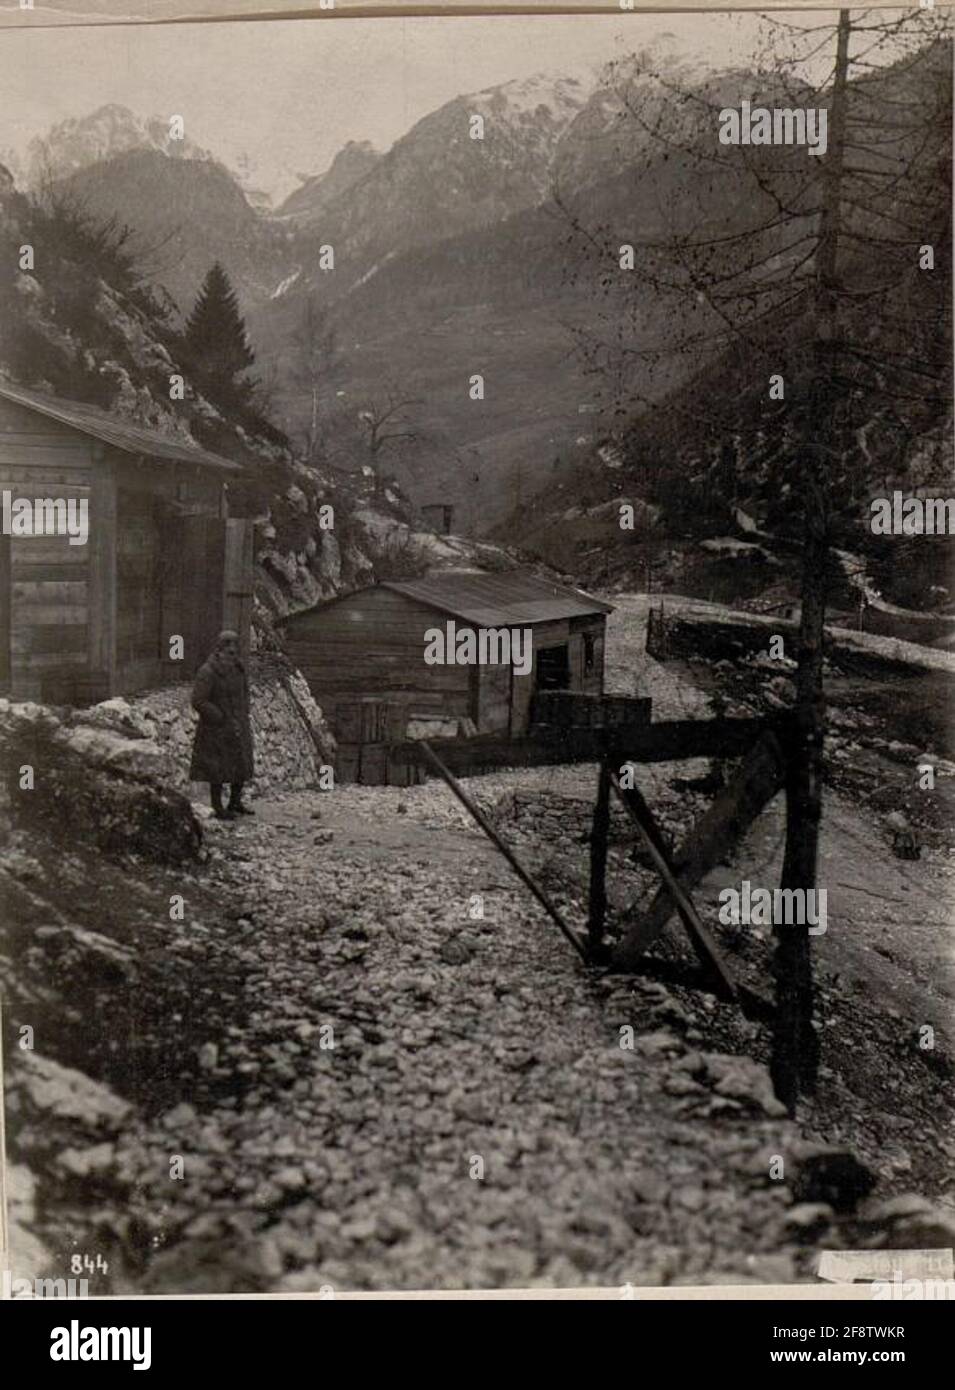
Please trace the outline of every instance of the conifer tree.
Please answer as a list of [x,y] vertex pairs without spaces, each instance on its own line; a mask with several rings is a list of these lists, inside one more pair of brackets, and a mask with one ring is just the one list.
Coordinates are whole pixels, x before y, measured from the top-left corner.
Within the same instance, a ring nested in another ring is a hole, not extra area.
[[200,391],[217,405],[229,408],[244,408],[250,405],[255,383],[247,374],[255,360],[234,290],[221,263],[215,262],[207,274],[186,324],[183,341],[184,357]]

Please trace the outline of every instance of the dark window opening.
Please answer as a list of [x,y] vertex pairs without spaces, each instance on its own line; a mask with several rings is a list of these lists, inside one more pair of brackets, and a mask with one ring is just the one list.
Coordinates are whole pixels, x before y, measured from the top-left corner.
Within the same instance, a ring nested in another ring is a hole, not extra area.
[[567,690],[570,685],[569,649],[567,644],[559,646],[544,648],[537,653],[537,667],[536,686],[538,690]]

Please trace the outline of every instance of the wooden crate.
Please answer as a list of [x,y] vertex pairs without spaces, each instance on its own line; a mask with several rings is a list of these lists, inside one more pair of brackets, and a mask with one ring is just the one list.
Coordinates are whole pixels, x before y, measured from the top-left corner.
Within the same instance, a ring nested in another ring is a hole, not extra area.
[[359,779],[359,766],[361,746],[357,743],[346,743],[338,742],[335,766],[335,775],[338,782],[344,784],[356,783]]
[[361,730],[360,737],[362,744],[377,744],[385,741],[386,708],[383,702],[377,699],[367,698],[360,701],[360,720]]
[[651,702],[648,698],[613,696],[604,696],[601,700],[603,723],[604,727],[616,727],[649,722]]
[[333,721],[334,725],[334,731],[339,743],[359,744],[361,740],[361,707],[359,702],[353,701],[340,701],[335,704]]
[[388,746],[382,743],[376,744],[368,744],[361,745],[360,755],[359,776],[358,780],[364,785],[387,785],[388,779]]
[[389,743],[400,743],[406,739],[409,716],[408,705],[397,702],[390,701],[385,702],[383,720],[383,732],[384,740]]
[[397,786],[404,786],[415,785],[424,780],[424,774],[416,758],[410,756],[400,748],[389,748],[387,762],[387,777],[388,785]]

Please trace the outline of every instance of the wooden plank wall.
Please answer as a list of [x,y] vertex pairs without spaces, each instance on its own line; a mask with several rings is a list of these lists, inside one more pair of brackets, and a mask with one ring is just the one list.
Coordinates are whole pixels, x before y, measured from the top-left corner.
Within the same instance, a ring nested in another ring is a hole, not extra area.
[[[88,544],[71,546],[67,536],[4,539],[0,553],[0,685],[14,697],[77,704],[115,693],[130,693],[162,680],[191,674],[202,663],[223,623],[225,539],[221,480],[155,460],[139,460],[29,409],[0,399],[0,490],[9,489],[13,497],[87,499],[90,508]],[[251,590],[251,537],[235,535],[242,542],[232,561],[233,588]],[[169,637],[178,632],[186,638],[186,661],[169,663]],[[240,597],[246,614],[252,600]]]
[[[206,659],[225,620],[227,526],[221,478],[190,467],[147,458],[139,461],[120,455],[115,461],[122,514],[117,532],[117,663],[113,682],[117,693],[130,693],[156,683],[190,678]],[[251,543],[232,549],[232,576],[236,586],[251,594]],[[177,635],[185,640],[182,660],[170,660],[170,638]],[[242,636],[244,618],[233,613],[230,626],[238,626]],[[251,617],[251,597],[247,598],[244,612]]]
[[512,669],[510,665],[492,666],[478,667],[477,678],[479,692],[477,726],[480,732],[507,732],[510,724],[512,696]]
[[99,444],[92,448],[93,464],[91,483],[90,522],[91,527],[89,585],[90,636],[88,660],[90,673],[103,673],[107,695],[115,692],[116,575],[116,556],[115,552],[117,492],[115,458]]
[[283,629],[287,652],[306,678],[317,702],[332,711],[337,703],[369,696],[392,696],[423,712],[445,712],[461,718],[472,714],[471,669],[464,666],[427,666],[424,661],[425,633],[429,628],[443,626],[445,619],[427,607],[388,589],[372,589],[350,595],[328,606],[292,619]]
[[[164,678],[180,680],[192,677],[209,655],[219,632],[224,626],[223,613],[225,584],[226,520],[211,514],[181,515],[170,513],[161,518],[162,551],[161,568],[162,611],[160,620]],[[168,660],[169,639],[176,634],[184,639],[184,658],[180,661]]]
[[[588,693],[602,694],[604,616],[536,624],[533,639],[534,658],[531,671],[522,677],[508,667],[426,666],[423,659],[427,629],[444,626],[447,619],[426,606],[390,590],[379,588],[358,592],[329,605],[295,617],[283,627],[287,653],[303,673],[318,703],[328,710],[334,722],[334,707],[365,697],[386,697],[404,702],[414,711],[473,718],[482,732],[509,732],[516,737],[528,731],[536,679],[537,653],[545,648],[568,644],[575,689]],[[595,637],[594,671],[584,673],[584,632]]]
[[253,590],[253,521],[246,518],[231,518],[226,521],[224,573],[223,628],[232,628],[239,632],[243,660],[248,661],[249,656]]
[[90,443],[82,436],[6,401],[0,401],[0,490],[9,489],[13,497],[89,500],[90,539],[86,545],[70,545],[67,536],[9,538],[8,688],[14,699],[56,699],[62,673],[64,687],[88,672],[90,663],[90,560],[97,521],[91,496],[92,466]]
[[120,485],[117,498],[116,558],[116,656],[117,678],[122,687],[128,678],[138,679],[152,668],[158,678],[162,651],[161,622],[160,537],[156,498],[148,492],[133,491]]

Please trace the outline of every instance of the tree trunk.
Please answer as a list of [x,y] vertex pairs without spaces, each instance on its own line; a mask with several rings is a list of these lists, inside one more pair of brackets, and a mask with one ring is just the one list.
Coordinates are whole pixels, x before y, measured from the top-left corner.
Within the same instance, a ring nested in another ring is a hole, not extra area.
[[[815,315],[812,372],[799,461],[805,469],[804,547],[795,722],[787,759],[787,831],[781,887],[808,891],[815,887],[821,812],[825,710],[823,682],[823,652],[829,546],[826,474],[836,445],[834,372],[839,352],[836,289],[846,117],[850,12],[841,10],[839,20],[832,101],[829,116],[829,149],[823,169],[823,200],[816,262]],[[818,1042],[813,1024],[813,987],[808,924],[775,925],[775,959],[777,1012],[771,1071],[777,1095],[793,1115],[799,1095],[814,1090],[818,1058]]]
[[[828,551],[819,489],[813,485],[811,492],[816,500],[805,543],[796,712],[788,753],[786,780],[787,828],[781,888],[808,890],[815,886],[821,804],[821,789],[825,719],[822,666],[826,589],[826,562]],[[771,1070],[776,1094],[793,1114],[799,1094],[813,1091],[818,1060],[818,1043],[813,1025],[813,987],[808,924],[776,924],[775,964],[777,1013]]]

